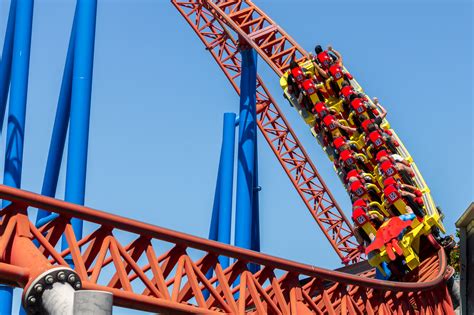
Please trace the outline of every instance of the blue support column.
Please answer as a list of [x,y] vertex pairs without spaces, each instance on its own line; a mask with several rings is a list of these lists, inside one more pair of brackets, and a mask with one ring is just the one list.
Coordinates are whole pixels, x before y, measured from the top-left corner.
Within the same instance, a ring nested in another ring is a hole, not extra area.
[[13,47],[13,41],[15,29],[16,9],[17,0],[12,0],[10,4],[9,16],[6,29],[3,49],[2,54],[2,59],[0,63],[0,134],[2,133],[5,113],[6,109],[6,105],[10,83],[11,75],[11,70]]
[[[213,209],[209,235],[209,239],[215,240],[223,243],[230,244],[231,234],[232,206],[233,182],[234,153],[235,141],[235,119],[236,115],[233,113],[224,113],[223,133],[218,174],[216,185]],[[221,263],[225,269],[229,264],[228,257],[222,257]]]
[[[32,23],[33,13],[33,0],[18,0],[16,6],[11,73],[11,84],[6,143],[4,177],[3,184],[13,187],[20,188],[21,184],[21,176],[23,152],[25,122],[28,81]],[[2,286],[0,289],[0,314],[11,314],[12,295],[13,291],[12,288]],[[4,200],[2,203],[2,208],[10,203]]]
[[258,162],[257,139],[255,139],[255,149],[254,172],[254,189],[253,193],[252,216],[252,238],[251,242],[252,244],[251,249],[255,251],[260,251],[260,236],[259,213],[259,193],[261,189],[258,182]]
[[[251,237],[251,249],[255,251],[260,252],[260,235],[259,212],[259,193],[261,189],[258,182],[258,153],[257,149],[258,147],[257,142],[257,138],[255,138],[254,161],[253,193],[252,208],[252,214]],[[259,270],[259,266],[254,264],[250,264],[249,268],[251,272],[256,272]]]
[[[233,113],[224,113],[223,134],[219,166],[215,192],[209,237],[210,239],[225,243],[230,244],[231,232],[232,206],[233,182],[234,151],[235,143],[235,125],[236,115]],[[229,257],[218,257],[223,269],[229,266]],[[212,269],[205,274],[208,279],[212,278],[213,271]],[[206,298],[210,295],[207,290],[203,292]]]
[[[72,81],[74,58],[74,50],[77,7],[76,12],[72,27],[64,70],[53,129],[51,139],[46,167],[41,194],[46,196],[55,197],[64,149],[70,115],[71,99]],[[49,212],[38,208],[38,213],[36,219],[36,223],[42,223],[42,219],[48,216]]]
[[218,225],[219,219],[220,189],[221,165],[221,161],[219,164],[216,184],[214,197],[213,208],[212,212],[210,228],[209,233],[209,237],[207,237],[211,240],[217,241],[218,237]]
[[[233,113],[224,113],[223,136],[221,154],[221,166],[219,200],[218,234],[218,241],[223,243],[230,244],[231,236],[232,210],[233,179],[234,167],[235,128],[235,123],[236,115]],[[229,266],[229,257],[220,257],[219,259],[221,264],[224,269]]]
[[[96,18],[97,0],[78,0],[77,9],[75,37],[75,43],[71,105],[67,166],[65,199],[70,202],[82,205],[84,205],[87,162],[90,107],[92,83],[93,62]],[[76,219],[72,219],[73,229],[77,239],[82,239],[82,229],[83,221]],[[63,237],[62,248],[67,248],[67,243]]]
[[239,129],[238,165],[237,172],[237,191],[236,214],[235,245],[241,247],[251,249],[251,235],[253,194],[254,182],[255,140],[256,138],[256,85],[257,55],[253,49],[241,50],[242,60],[242,64],[240,88],[241,92],[240,100]]
[[[213,207],[210,226],[208,239],[216,241],[218,240],[218,228],[219,216],[220,194],[220,186],[221,181],[220,181],[222,170],[221,171],[222,161],[222,147],[221,152],[219,164],[218,169],[218,173],[216,182],[214,198]],[[209,269],[206,274],[207,279],[211,279],[213,275],[214,269]],[[208,298],[210,294],[208,290],[204,290],[203,294],[206,299]]]

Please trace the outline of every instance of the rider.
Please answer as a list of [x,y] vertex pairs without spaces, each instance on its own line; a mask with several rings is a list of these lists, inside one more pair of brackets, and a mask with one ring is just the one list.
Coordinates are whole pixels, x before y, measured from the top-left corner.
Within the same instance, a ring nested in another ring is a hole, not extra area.
[[287,78],[288,88],[288,93],[290,94],[294,94],[297,99],[301,90],[300,86],[303,81],[305,78],[305,74],[304,69],[302,69],[294,59],[290,62],[290,71]]
[[356,94],[354,93],[349,96],[350,101],[349,112],[351,112],[354,117],[353,121],[359,128],[363,122],[369,119],[374,120],[372,121],[378,125],[382,123],[387,114],[388,113],[384,110],[380,114],[376,105],[379,104],[378,100],[375,96],[373,103],[369,102],[366,96],[361,93]]
[[349,184],[348,189],[351,200],[356,200],[361,198],[369,200],[370,202],[374,201],[380,204],[380,192],[378,188],[374,185],[369,183],[360,181],[361,180],[356,180]]
[[338,113],[334,110],[330,108],[329,109],[326,107],[324,102],[319,102],[314,105],[314,106],[311,112],[313,115],[314,113],[315,121],[315,126],[314,126],[316,133],[322,132],[320,131],[323,130],[322,121],[328,114],[334,114]]
[[323,123],[322,125],[327,135],[327,139],[326,139],[328,144],[332,144],[334,140],[334,138],[336,138],[342,135],[348,138],[348,136],[353,134],[353,133],[357,132],[357,129],[352,127],[347,126],[341,123],[342,122],[333,115],[326,115],[323,119]]
[[356,181],[360,181],[364,184],[369,183],[373,183],[373,179],[371,175],[369,173],[365,173],[358,169],[353,169],[348,172],[347,173],[345,179],[345,185],[349,187],[352,183]]
[[405,209],[407,213],[413,213],[419,217],[423,217],[424,215],[423,210],[423,206],[422,193],[417,187],[399,182],[392,177],[389,177],[383,181],[384,191],[388,188],[392,186],[400,193],[401,197],[403,197],[405,201]]
[[300,95],[298,99],[299,103],[303,106],[311,113],[314,105],[322,100],[324,100],[326,95],[322,88],[323,84],[318,84],[316,76],[311,76],[311,74],[307,73],[306,78],[302,83],[300,87],[302,93]]
[[337,51],[330,45],[328,45],[328,49],[327,50],[323,50],[321,46],[322,45],[316,45],[315,48],[316,57],[317,61],[322,68],[327,71],[332,64],[336,63],[340,65],[342,68],[343,64],[343,59],[341,54]]
[[319,75],[324,79],[330,78],[328,71],[331,65],[336,64],[343,68],[343,62],[342,55],[338,51],[334,50],[331,45],[328,46],[328,50],[323,50],[321,45],[316,45],[315,50],[316,56],[314,57],[314,61],[318,66],[316,69]]
[[404,158],[397,154],[389,154],[386,150],[382,150],[378,152],[376,156],[376,160],[379,166],[380,167],[383,163],[388,161],[391,162],[395,169],[399,172],[406,173],[410,178],[415,176],[415,175],[408,161],[407,162]]
[[[399,144],[393,137],[391,131],[382,128],[372,119],[363,121],[361,125],[362,129],[366,136],[366,143],[372,143],[373,149],[376,153],[385,148],[376,142],[381,141],[385,142],[387,148],[393,153],[397,153],[396,148]],[[373,138],[374,137],[380,140],[375,140],[375,144]]]
[[364,155],[358,154],[350,148],[343,150],[340,148],[339,150],[338,159],[335,159],[336,168],[342,167],[345,175],[350,171],[356,168],[368,174],[369,168],[367,162]]

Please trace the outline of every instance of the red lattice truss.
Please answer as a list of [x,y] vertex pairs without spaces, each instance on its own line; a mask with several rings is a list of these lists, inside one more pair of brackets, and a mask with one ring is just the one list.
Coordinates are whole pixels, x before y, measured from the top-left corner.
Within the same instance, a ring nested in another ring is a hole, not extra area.
[[[77,273],[81,276],[84,289],[104,290],[114,294],[114,305],[153,312],[180,312],[204,314],[212,313],[305,314],[387,314],[397,312],[401,314],[452,314],[452,306],[446,286],[446,257],[441,249],[437,255],[425,259],[419,268],[413,272],[411,279],[421,283],[397,282],[387,282],[371,279],[371,272],[359,276],[323,269],[278,258],[173,231],[32,193],[0,185],[0,198],[12,201],[11,205],[1,211],[0,236],[0,280],[27,289],[33,279],[46,270],[59,266],[68,266],[64,258],[70,253]],[[57,218],[41,228],[37,228],[28,220],[27,211],[28,207],[40,208],[59,214]],[[70,221],[71,217],[84,220],[88,234],[81,240],[76,240]],[[226,270],[219,263],[219,256],[230,257],[233,262]],[[69,249],[59,252],[59,240],[64,233]],[[261,270],[254,274],[248,270],[248,263],[259,265]],[[205,276],[211,269],[212,275],[209,279]],[[241,284],[234,283],[238,277]]]
[[[69,254],[85,288],[113,292],[115,305],[152,312],[199,313],[318,314],[452,314],[452,303],[447,291],[446,280],[449,275],[444,251],[440,249],[437,255],[426,257],[420,266],[410,274],[404,282],[386,282],[372,279],[372,272],[356,275],[327,270],[274,257],[192,236],[20,190],[0,185],[0,198],[13,202],[0,212],[0,281],[27,289],[37,276],[56,266],[68,266],[64,259]],[[236,37],[255,48],[278,75],[282,74],[294,54],[300,61],[306,53],[274,23],[249,1],[172,1],[174,4],[193,28],[229,79],[235,90],[239,92],[237,81],[240,75],[240,62]],[[258,82],[258,124],[263,134],[316,221],[343,261],[354,262],[360,259],[350,225],[266,88],[259,77]],[[40,208],[58,214],[57,218],[39,229],[28,220],[27,212],[29,207]],[[72,217],[85,221],[85,238],[76,240],[70,221]],[[220,265],[218,257],[229,257],[233,263],[225,269]],[[65,234],[68,249],[60,251],[59,239]],[[248,268],[249,263],[261,267],[257,273],[251,273]]]
[[[250,1],[184,1],[172,0],[172,2],[197,34],[229,80],[238,94],[239,92],[239,79],[241,72],[238,37],[240,41],[251,45],[272,68],[280,78],[294,55],[297,60],[303,60],[307,54],[302,48]],[[358,249],[358,243],[353,235],[352,226],[326,185],[294,132],[260,77],[257,77],[257,123],[262,133],[316,222],[331,244],[337,254],[344,263],[360,261],[360,253]]]

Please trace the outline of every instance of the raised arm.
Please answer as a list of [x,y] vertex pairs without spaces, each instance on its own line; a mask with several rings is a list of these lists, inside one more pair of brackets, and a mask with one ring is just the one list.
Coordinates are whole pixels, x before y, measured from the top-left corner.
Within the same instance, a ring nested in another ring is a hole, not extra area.
[[406,189],[408,189],[412,191],[417,191],[418,189],[417,187],[407,184],[401,184],[401,188]]
[[325,79],[327,79],[329,77],[326,71],[323,70],[317,63],[313,61],[314,66],[317,72]]
[[377,97],[373,97],[373,102],[378,108],[379,110],[380,108],[381,113],[380,117],[382,118],[380,119],[385,119],[386,115],[387,117],[387,112],[385,108],[380,104],[378,99]]
[[341,54],[330,45],[328,46],[328,50],[334,53],[338,59],[338,63],[339,61],[342,66],[343,62],[343,59]]
[[342,124],[339,121],[335,121],[336,126],[349,133],[352,134],[358,131],[357,130],[357,129],[352,127],[346,126]]

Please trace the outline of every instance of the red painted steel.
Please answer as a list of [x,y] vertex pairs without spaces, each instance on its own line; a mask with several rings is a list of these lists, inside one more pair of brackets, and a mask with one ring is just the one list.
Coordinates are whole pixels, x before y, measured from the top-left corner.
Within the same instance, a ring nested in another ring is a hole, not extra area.
[[[304,50],[250,1],[202,1],[194,0],[186,1],[172,0],[172,2],[197,34],[229,80],[238,94],[239,92],[240,62],[238,36],[242,42],[248,43],[257,51],[280,77],[294,54],[299,61],[306,55]],[[352,226],[319,174],[315,166],[260,77],[258,77],[257,90],[257,122],[260,129],[282,166],[316,222],[332,245],[337,254],[344,263],[355,262],[359,261],[361,254],[358,249],[358,243],[353,235]]]
[[[406,281],[417,280],[421,282],[388,282],[372,279],[372,271],[361,275],[352,275],[298,263],[189,235],[17,189],[0,185],[0,198],[11,201],[11,205],[0,213],[0,276],[2,281],[15,282],[18,286],[27,288],[29,279],[38,271],[38,261],[48,260],[50,268],[67,265],[63,258],[71,253],[76,272],[80,275],[84,288],[113,292],[115,305],[154,312],[180,312],[206,314],[215,313],[304,314],[308,313],[329,314],[347,313],[351,314],[402,313],[453,314],[452,307],[445,280],[449,274],[446,264],[446,257],[442,249],[425,259]],[[42,228],[37,228],[27,220],[26,211],[28,207],[41,208],[60,215]],[[89,234],[79,241],[75,239],[70,222],[71,218],[82,219]],[[228,256],[235,262],[224,270],[219,263],[218,256]],[[62,234],[66,235],[68,249],[58,253],[58,242]],[[248,271],[247,263],[260,265],[260,271],[254,274]],[[210,269],[215,272],[210,280],[205,275]],[[240,277],[240,285],[233,287],[234,280]],[[36,255],[36,259],[25,260],[26,255]],[[21,241],[23,246],[14,246],[11,252],[12,244]],[[207,290],[211,294],[206,298],[203,292]],[[34,240],[40,244],[38,249],[33,244]]]

